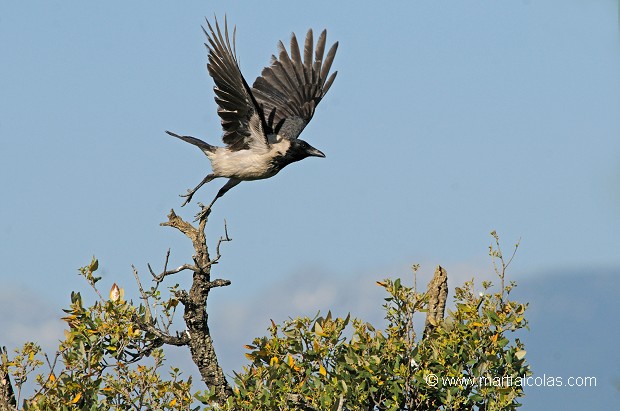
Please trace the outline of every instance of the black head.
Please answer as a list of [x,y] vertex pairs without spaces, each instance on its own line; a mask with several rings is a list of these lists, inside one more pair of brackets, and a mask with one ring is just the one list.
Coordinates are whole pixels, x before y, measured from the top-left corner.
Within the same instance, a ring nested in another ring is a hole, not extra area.
[[313,147],[303,140],[297,139],[291,141],[291,145],[289,149],[286,154],[286,156],[289,156],[292,161],[290,162],[298,161],[311,156],[320,157],[325,157],[325,154],[319,150]]
[[323,153],[317,149],[311,146],[305,141],[297,139],[290,140],[290,145],[286,152],[282,155],[279,155],[271,159],[271,165],[275,170],[279,170],[294,162],[299,161],[311,156],[322,157],[326,157]]

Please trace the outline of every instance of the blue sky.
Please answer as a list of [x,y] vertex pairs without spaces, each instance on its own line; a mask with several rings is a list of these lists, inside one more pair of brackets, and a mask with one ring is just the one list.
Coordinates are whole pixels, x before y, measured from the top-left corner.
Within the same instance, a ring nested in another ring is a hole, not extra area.
[[[239,184],[218,202],[210,218],[209,237],[215,244],[226,218],[233,242],[226,245],[216,275],[232,280],[232,287],[214,292],[209,308],[222,313],[221,339],[233,348],[223,354],[230,370],[242,362],[241,346],[267,326],[269,320],[336,307],[371,318],[382,301],[373,281],[388,276],[409,276],[410,264],[419,263],[428,278],[437,263],[447,267],[453,286],[470,277],[488,278],[491,271],[487,254],[491,230],[498,230],[507,249],[520,238],[522,244],[510,274],[518,281],[546,278],[549,273],[620,272],[620,67],[617,1],[544,1],[288,2],[187,2],[115,1],[89,3],[73,1],[3,2],[0,6],[0,174],[2,197],[0,208],[0,279],[5,296],[19,296],[16,306],[32,300],[53,322],[39,323],[36,316],[15,318],[11,344],[24,338],[55,339],[62,327],[52,320],[68,302],[69,290],[87,289],[75,273],[95,255],[100,259],[105,287],[116,281],[132,292],[131,263],[146,275],[146,262],[160,267],[167,249],[172,248],[172,265],[190,261],[189,243],[173,230],[158,225],[171,207],[189,219],[197,210],[195,202],[181,210],[179,194],[198,183],[210,169],[202,152],[163,133],[168,129],[219,144],[220,132],[200,26],[206,17],[228,15],[229,23],[237,25],[237,50],[244,75],[251,82],[268,62],[279,38],[287,42],[291,32],[328,29],[328,42],[341,41],[334,67],[340,74],[302,137],[328,156],[293,164],[271,180]],[[202,188],[194,198],[207,203],[223,182],[216,181]]]

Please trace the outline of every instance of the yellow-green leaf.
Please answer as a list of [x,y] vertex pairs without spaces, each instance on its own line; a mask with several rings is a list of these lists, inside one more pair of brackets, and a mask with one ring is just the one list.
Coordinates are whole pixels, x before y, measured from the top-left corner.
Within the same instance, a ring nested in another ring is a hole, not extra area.
[[81,391],[80,393],[79,393],[72,399],[70,403],[72,404],[76,404],[80,399],[82,395]]
[[97,270],[98,268],[98,261],[94,256],[89,267],[89,271],[93,272]]
[[325,334],[321,325],[317,321],[315,324],[314,330],[316,334],[323,337],[327,335],[328,334]]

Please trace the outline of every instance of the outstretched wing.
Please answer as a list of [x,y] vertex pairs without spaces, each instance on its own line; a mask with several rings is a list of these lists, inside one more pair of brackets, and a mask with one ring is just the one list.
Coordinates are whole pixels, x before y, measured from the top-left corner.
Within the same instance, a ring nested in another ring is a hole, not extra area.
[[338,46],[338,42],[332,45],[324,59],[326,39],[326,29],[321,33],[317,42],[313,61],[313,31],[309,30],[305,40],[303,62],[295,33],[292,34],[290,45],[291,52],[290,57],[282,41],[278,43],[279,57],[272,56],[272,61],[270,66],[263,69],[261,76],[257,78],[252,87],[252,92],[264,112],[269,114],[268,120],[271,125],[275,124],[279,130],[278,134],[290,139],[296,139],[312,118],[316,107],[327,92],[335,79],[337,72],[328,77],[331,66]]
[[225,17],[223,36],[216,18],[215,23],[215,30],[207,19],[207,23],[210,33],[203,29],[208,41],[205,45],[209,49],[208,62],[208,71],[215,83],[214,92],[222,127],[224,131],[222,140],[231,150],[238,150],[247,149],[256,143],[268,144],[267,135],[273,131],[267,124],[261,108],[258,104],[240,70],[236,56],[235,47],[236,27],[233,32],[232,47],[229,39],[227,22]]

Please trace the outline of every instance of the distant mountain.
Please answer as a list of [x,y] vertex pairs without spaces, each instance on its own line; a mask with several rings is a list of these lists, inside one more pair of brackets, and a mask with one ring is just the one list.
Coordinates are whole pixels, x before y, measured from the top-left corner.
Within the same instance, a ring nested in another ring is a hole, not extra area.
[[[524,410],[538,410],[561,409],[565,410],[610,409],[610,405],[620,403],[620,312],[620,268],[590,269],[575,269],[542,273],[538,276],[519,280],[513,296],[519,301],[528,301],[530,306],[526,316],[530,322],[530,331],[519,334],[527,349],[527,357],[534,373],[533,377],[540,377],[534,383],[541,384],[545,378],[547,386],[525,388]],[[596,377],[596,386],[567,387],[568,377],[576,377],[570,382],[588,384],[582,377]],[[560,387],[547,385],[558,382],[557,377],[561,377],[564,386]]]

